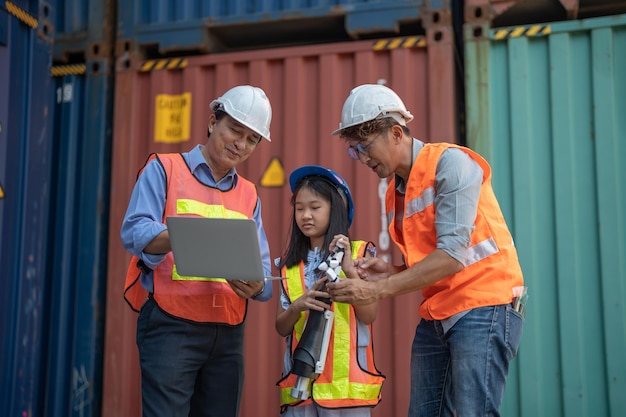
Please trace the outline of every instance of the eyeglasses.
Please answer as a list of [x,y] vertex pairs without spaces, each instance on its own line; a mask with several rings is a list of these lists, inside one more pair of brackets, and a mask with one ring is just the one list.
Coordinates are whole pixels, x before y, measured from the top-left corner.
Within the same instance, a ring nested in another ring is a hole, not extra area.
[[355,160],[360,160],[361,155],[365,157],[369,157],[369,149],[373,144],[376,140],[378,138],[386,133],[388,129],[386,129],[372,139],[368,144],[364,145],[360,142],[355,145],[351,145],[347,148],[347,152],[350,157]]
[[361,143],[357,143],[357,144],[353,146],[349,146],[347,149],[347,152],[350,157],[355,160],[360,160],[360,153],[364,156],[368,156],[368,149],[371,144],[371,143],[365,146],[364,147]]

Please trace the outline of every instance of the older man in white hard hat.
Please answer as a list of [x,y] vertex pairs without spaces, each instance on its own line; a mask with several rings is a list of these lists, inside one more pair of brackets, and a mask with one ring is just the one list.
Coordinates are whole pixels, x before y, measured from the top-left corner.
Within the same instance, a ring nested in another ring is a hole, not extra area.
[[261,281],[243,281],[187,277],[178,275],[172,252],[165,220],[168,216],[232,217],[255,219],[265,272],[269,277],[271,268],[268,243],[261,219],[261,204],[255,185],[238,174],[235,168],[250,156],[263,138],[270,142],[271,104],[264,91],[257,87],[242,84],[225,92],[211,103],[206,144],[196,146],[188,152],[177,154],[152,154],[138,176],[121,229],[121,238],[126,249],[133,255],[128,271],[124,292],[129,305],[138,312],[137,335],[142,381],[142,405],[144,417],[238,417],[243,380],[243,336],[248,300],[267,301],[272,297],[272,287]]
[[421,290],[424,300],[419,307],[421,321],[416,330],[411,355],[411,392],[409,416],[498,416],[510,362],[517,353],[523,329],[523,309],[517,298],[525,287],[515,247],[491,186],[491,167],[481,156],[467,148],[446,143],[428,144],[412,137],[406,125],[413,117],[397,94],[386,86],[367,84],[354,88],[344,103],[339,130],[334,131],[349,144],[348,154],[372,170],[381,178],[392,177],[385,197],[390,236],[403,255],[403,265],[391,265],[378,258],[364,258],[356,261],[362,280],[341,280],[328,286],[334,301],[360,304]]

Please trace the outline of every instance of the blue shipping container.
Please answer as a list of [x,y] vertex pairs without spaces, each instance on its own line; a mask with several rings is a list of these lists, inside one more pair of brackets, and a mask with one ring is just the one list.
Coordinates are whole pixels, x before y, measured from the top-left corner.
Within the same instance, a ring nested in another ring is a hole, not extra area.
[[[112,77],[108,71],[93,72],[93,68],[108,67],[103,61],[97,66],[92,63],[83,66],[53,67],[54,81],[54,159],[56,163],[52,173],[52,188],[49,244],[51,249],[50,274],[52,281],[50,293],[50,324],[49,351],[47,367],[48,384],[46,416],[100,416],[102,400],[102,360],[104,344],[104,328],[108,226],[112,108]],[[79,72],[81,67],[86,71],[72,75],[62,75],[72,71]]]
[[4,1],[0,7],[0,247],[0,382],[0,416],[41,415],[45,388],[42,377],[46,348],[46,295],[48,279],[46,268],[48,256],[48,215],[50,191],[51,147],[50,88],[51,45],[49,34],[54,11],[54,1]]
[[0,416],[100,416],[102,400],[102,358],[104,346],[104,304],[108,231],[112,87],[111,59],[95,59],[83,64],[51,68],[52,56],[51,29],[55,9],[47,2],[4,2],[0,7],[0,269],[3,273],[0,282]]
[[57,10],[54,30],[53,61],[60,63],[83,63],[88,60],[100,58],[108,58],[112,51],[113,46],[111,40],[115,29],[114,24],[115,20],[114,11],[115,0],[57,0]]
[[332,0],[271,2],[264,0],[219,0],[214,1],[194,0],[183,1],[169,0],[127,0],[119,3],[118,26],[118,55],[141,50],[145,54],[164,54],[183,51],[208,52],[305,43],[321,43],[331,41],[342,41],[370,36],[395,36],[403,34],[416,34],[425,8],[434,9],[448,8],[446,0]]

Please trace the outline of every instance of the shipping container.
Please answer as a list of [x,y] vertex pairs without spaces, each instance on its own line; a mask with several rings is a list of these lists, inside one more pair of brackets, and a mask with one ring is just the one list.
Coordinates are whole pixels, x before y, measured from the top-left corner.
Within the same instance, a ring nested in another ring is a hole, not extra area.
[[[137,315],[125,303],[121,294],[130,257],[121,244],[119,231],[137,173],[151,152],[182,152],[205,142],[210,101],[236,84],[255,84],[265,90],[273,106],[272,143],[263,142],[249,159],[237,171],[257,184],[263,204],[262,214],[273,257],[280,256],[286,242],[291,213],[290,192],[286,179],[292,170],[304,164],[320,164],[336,170],[347,179],[357,207],[351,234],[354,238],[371,240],[377,245],[380,256],[399,263],[399,253],[390,248],[383,206],[386,183],[347,156],[345,142],[329,134],[338,127],[342,104],[352,88],[363,83],[384,83],[398,91],[415,118],[409,125],[413,135],[426,141],[458,142],[454,38],[449,20],[439,19],[428,28],[426,37],[384,39],[206,55],[141,62],[120,60],[116,75],[111,194],[103,415],[141,416],[140,378],[135,333]],[[383,402],[372,411],[374,416],[405,416],[408,409],[410,348],[418,318],[419,294],[410,294],[382,301],[374,328],[375,354],[378,368],[388,377],[383,388]],[[279,410],[277,382],[281,374],[284,342],[275,331],[274,324],[279,287],[274,282],[274,298],[266,303],[252,302],[247,316],[245,349],[246,373],[241,417],[277,415]],[[189,104],[171,114],[156,104],[161,100],[182,100]]]
[[306,44],[315,44],[377,37],[414,35],[419,33],[423,14],[429,9],[449,9],[447,0],[319,0],[304,2],[270,2],[263,0],[225,0],[213,1],[191,0],[183,2],[172,0],[127,0],[119,3],[118,40],[117,54],[130,53],[152,58],[185,51],[200,53]]
[[464,0],[465,12],[465,21],[469,23],[476,23],[489,22],[491,27],[497,27],[551,22],[587,18],[626,13],[626,0],[620,0],[490,0]]
[[115,30],[116,0],[57,0],[56,24],[53,35],[54,40],[53,53],[53,59],[55,63],[73,64],[102,59],[109,59],[113,53],[114,43],[113,38]]
[[5,1],[0,7],[0,267],[2,273],[0,281],[0,414],[4,416],[31,415],[43,415],[45,389],[44,374],[47,331],[46,326],[48,277],[46,268],[49,255],[48,238],[48,212],[51,189],[50,176],[52,165],[50,99],[48,94],[50,90],[51,40],[48,34],[54,18],[54,1]]
[[55,163],[51,176],[52,186],[49,245],[52,252],[50,267],[51,286],[50,290],[48,360],[47,366],[48,386],[46,412],[48,416],[100,416],[101,408],[105,305],[109,207],[110,162],[112,127],[112,103],[113,91],[111,65],[102,62],[97,66],[92,61],[88,65],[52,66],[54,81],[53,159]]
[[469,146],[486,156],[492,165],[494,188],[513,233],[530,294],[523,338],[518,357],[512,364],[502,415],[511,416],[581,417],[594,415],[612,417],[626,416],[626,257],[626,180],[626,77],[626,14],[542,25],[493,29],[484,24],[478,32],[474,24],[465,25],[467,137]]
[[94,60],[86,64],[51,68],[56,10],[54,2],[4,2],[0,9],[0,182],[0,270],[4,271],[0,286],[0,341],[0,409],[2,415],[63,416],[99,416],[101,411],[104,304],[108,234],[108,222],[112,104],[112,61]]

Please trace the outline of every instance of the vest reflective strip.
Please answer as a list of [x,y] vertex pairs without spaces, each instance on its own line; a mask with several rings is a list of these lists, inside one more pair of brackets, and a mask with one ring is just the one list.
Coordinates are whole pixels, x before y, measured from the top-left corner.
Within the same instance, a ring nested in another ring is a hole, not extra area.
[[408,218],[417,213],[423,211],[427,207],[434,203],[435,195],[435,191],[433,187],[428,187],[430,188],[425,189],[422,194],[418,197],[413,199],[406,204],[406,209],[405,218]]
[[349,379],[350,349],[345,349],[345,346],[351,346],[350,313],[350,305],[348,304],[334,302],[334,312],[335,316],[340,316],[344,318],[343,320],[335,320],[333,329],[335,333],[334,337],[333,362],[333,381],[336,381],[345,378]]
[[482,260],[494,254],[500,252],[494,239],[490,237],[490,238],[476,244],[468,248],[466,252],[466,257],[464,262],[464,266],[466,267]]
[[204,281],[223,282],[227,283],[227,280],[222,278],[211,278],[203,277],[183,276],[178,274],[177,272],[176,265],[173,265],[172,274],[172,280],[177,281]]
[[212,218],[242,218],[240,219],[248,218],[243,214],[236,211],[227,209],[222,205],[211,205],[194,200],[188,199],[179,199],[176,203],[176,210],[177,214],[190,214]]
[[375,384],[368,384],[352,382],[345,385],[333,384],[324,384],[316,383],[315,388],[315,394],[314,399],[318,401],[329,400],[334,400],[337,396],[347,398],[368,400],[377,399],[380,392],[380,386]]
[[[333,353],[333,374],[332,381],[350,380],[350,352],[352,344],[351,341],[350,316],[350,304],[334,302],[334,309],[335,319],[333,325],[334,336]],[[340,384],[319,384],[314,386],[314,399],[327,399],[340,398],[352,398],[350,388],[351,382],[347,386]],[[337,317],[342,317],[338,321]]]
[[[303,332],[305,326],[306,320],[306,313],[302,311],[299,317],[294,326],[295,334],[296,341],[299,342]],[[286,269],[286,276],[290,282],[297,283],[301,283],[300,266],[295,266]],[[295,300],[303,295],[305,291],[302,285],[289,285],[288,283],[289,295],[290,300]]]
[[[178,199],[176,203],[176,210],[177,214],[184,215],[191,214],[209,218],[233,218],[246,219],[247,217],[242,213],[232,210],[227,209],[221,205],[210,205],[199,201],[188,199]],[[177,273],[176,265],[174,265],[172,271],[172,280],[177,281],[205,281],[222,282],[227,283],[227,280],[220,278],[194,277],[190,276],[182,276]]]

